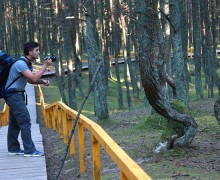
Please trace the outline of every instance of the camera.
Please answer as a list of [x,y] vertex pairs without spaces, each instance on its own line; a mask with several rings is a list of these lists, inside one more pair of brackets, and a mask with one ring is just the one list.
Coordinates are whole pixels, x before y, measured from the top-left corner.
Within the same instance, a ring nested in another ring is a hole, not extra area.
[[56,61],[56,57],[50,56],[46,56],[45,60],[49,59],[49,57],[52,61],[52,62]]

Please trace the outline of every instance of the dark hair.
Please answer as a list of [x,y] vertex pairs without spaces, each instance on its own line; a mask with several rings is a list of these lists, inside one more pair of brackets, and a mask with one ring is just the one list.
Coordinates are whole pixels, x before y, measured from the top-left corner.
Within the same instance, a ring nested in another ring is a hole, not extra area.
[[24,55],[29,55],[29,51],[31,51],[35,48],[39,46],[40,45],[36,42],[32,41],[25,43],[24,48]]

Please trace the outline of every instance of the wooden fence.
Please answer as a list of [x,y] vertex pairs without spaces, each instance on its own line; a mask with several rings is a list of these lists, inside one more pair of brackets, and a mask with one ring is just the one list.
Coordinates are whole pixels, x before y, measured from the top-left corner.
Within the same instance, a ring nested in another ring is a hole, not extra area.
[[7,126],[9,115],[9,108],[7,104],[5,102],[4,106],[3,111],[0,111],[0,128],[3,126]]
[[[84,128],[88,129],[91,134],[93,165],[93,179],[97,180],[101,180],[101,174],[100,151],[100,144],[120,169],[120,176],[122,180],[128,179],[133,180],[147,180],[151,179],[142,169],[142,168],[133,161],[118,145],[100,126],[91,120],[81,114],[78,121],[78,139],[80,167],[80,173],[83,174],[86,169],[85,155],[84,132]],[[42,111],[44,117],[45,123],[47,128],[51,128],[59,132],[59,136],[64,139],[64,143],[68,143],[68,137],[72,129],[73,125],[73,119],[75,119],[78,113],[66,105],[62,102],[59,101],[45,106],[44,99],[40,85],[38,85],[38,89]],[[71,155],[75,154],[74,136],[72,138],[70,148],[70,153]]]

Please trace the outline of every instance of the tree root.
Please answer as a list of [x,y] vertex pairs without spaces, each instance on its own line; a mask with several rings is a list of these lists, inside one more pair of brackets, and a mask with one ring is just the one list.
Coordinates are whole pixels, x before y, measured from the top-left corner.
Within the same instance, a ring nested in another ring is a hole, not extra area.
[[192,125],[188,127],[187,128],[184,134],[184,135],[177,139],[176,140],[174,143],[174,147],[178,147],[177,146],[181,147],[185,146],[185,147],[190,145],[194,138],[197,132],[197,124],[193,124],[195,125]]

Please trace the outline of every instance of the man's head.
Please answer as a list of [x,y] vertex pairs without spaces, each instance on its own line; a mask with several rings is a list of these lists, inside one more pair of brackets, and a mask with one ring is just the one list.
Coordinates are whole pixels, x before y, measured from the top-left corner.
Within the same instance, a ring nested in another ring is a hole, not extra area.
[[37,42],[31,41],[27,43],[24,45],[24,55],[27,56],[33,60],[39,58],[39,53],[40,55],[39,48],[39,44]]

